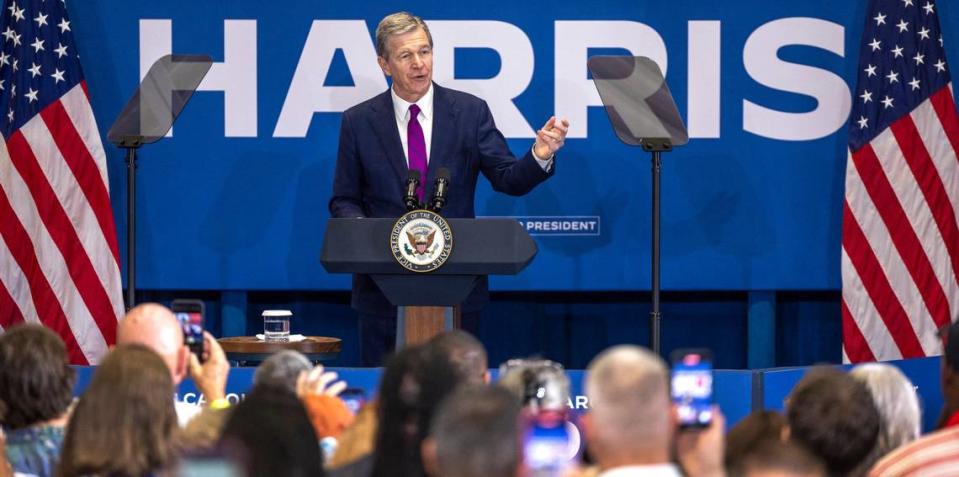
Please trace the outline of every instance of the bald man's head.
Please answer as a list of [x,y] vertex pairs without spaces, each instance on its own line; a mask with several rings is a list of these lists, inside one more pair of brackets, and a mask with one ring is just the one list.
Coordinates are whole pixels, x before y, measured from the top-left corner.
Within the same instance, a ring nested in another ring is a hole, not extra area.
[[128,312],[118,326],[117,337],[117,345],[136,343],[147,346],[161,356],[169,368],[175,384],[179,384],[186,375],[189,361],[189,351],[184,342],[183,332],[179,322],[171,310],[159,304],[153,303],[147,303],[136,306]]

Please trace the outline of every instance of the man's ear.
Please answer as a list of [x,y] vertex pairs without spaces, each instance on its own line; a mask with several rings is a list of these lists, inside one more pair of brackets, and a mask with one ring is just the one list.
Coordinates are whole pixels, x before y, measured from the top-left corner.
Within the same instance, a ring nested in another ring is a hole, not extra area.
[[188,346],[184,345],[179,350],[177,357],[176,369],[174,371],[174,378],[176,382],[173,384],[177,385],[189,374],[190,356],[191,352]]
[[431,437],[427,437],[421,445],[421,457],[426,474],[434,477],[438,475],[438,467],[437,452],[435,440]]
[[391,69],[389,64],[387,60],[382,56],[378,56],[377,61],[380,67],[384,73],[388,76],[392,76]]

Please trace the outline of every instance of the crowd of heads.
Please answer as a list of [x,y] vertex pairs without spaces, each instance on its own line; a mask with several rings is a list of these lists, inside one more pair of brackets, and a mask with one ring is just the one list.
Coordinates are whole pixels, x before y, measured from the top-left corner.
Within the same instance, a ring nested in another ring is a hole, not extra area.
[[[179,322],[166,307],[149,303],[133,309],[119,324],[117,345],[102,359],[81,396],[73,398],[76,376],[61,338],[45,327],[28,324],[15,326],[0,334],[0,448],[0,477],[17,472],[63,477],[214,475],[259,476],[485,477],[594,476],[618,469],[631,475],[852,477],[932,474],[959,462],[959,453],[949,454],[935,447],[949,441],[959,449],[957,403],[949,397],[959,393],[953,359],[959,364],[959,346],[947,344],[942,366],[943,393],[946,401],[941,430],[929,437],[920,437],[921,410],[915,388],[901,371],[887,364],[860,365],[847,372],[830,367],[812,368],[790,392],[782,411],[756,411],[725,430],[723,413],[715,406],[712,425],[693,430],[679,426],[670,393],[670,368],[657,354],[638,346],[620,345],[601,352],[589,365],[583,385],[590,407],[580,417],[568,413],[569,381],[561,366],[545,360],[521,359],[502,364],[498,381],[491,381],[485,348],[476,338],[462,331],[444,333],[424,344],[401,349],[388,360],[376,393],[356,415],[339,396],[349,384],[293,350],[274,354],[255,370],[252,387],[238,403],[223,400],[230,367],[215,340],[208,336],[203,356],[192,355],[184,344]],[[562,468],[535,468],[529,444],[533,429],[543,425],[543,416],[575,421],[581,437]],[[173,399],[180,382],[189,376],[204,393],[207,405],[188,408]],[[922,460],[930,451],[938,460]]]

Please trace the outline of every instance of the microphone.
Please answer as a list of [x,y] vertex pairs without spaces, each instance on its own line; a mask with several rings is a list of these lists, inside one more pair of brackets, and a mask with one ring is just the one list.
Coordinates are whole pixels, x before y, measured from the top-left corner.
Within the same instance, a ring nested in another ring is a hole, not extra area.
[[437,172],[437,176],[434,183],[433,194],[431,200],[433,212],[439,213],[442,208],[445,204],[447,199],[446,196],[448,191],[450,180],[450,171],[446,168],[440,168]]
[[406,192],[404,200],[406,206],[409,212],[410,211],[422,208],[422,206],[419,202],[416,191],[420,183],[420,172],[412,169],[408,171],[408,176],[406,180]]

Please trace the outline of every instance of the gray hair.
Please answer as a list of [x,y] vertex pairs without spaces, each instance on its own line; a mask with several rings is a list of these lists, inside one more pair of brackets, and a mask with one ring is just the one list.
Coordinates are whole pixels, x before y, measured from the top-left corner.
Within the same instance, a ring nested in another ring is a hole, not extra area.
[[880,416],[880,429],[875,448],[867,461],[880,458],[895,449],[918,438],[920,433],[921,412],[917,394],[914,386],[898,368],[884,363],[869,363],[856,366],[848,374],[866,386],[869,390]]
[[291,350],[284,350],[271,356],[257,367],[253,379],[254,386],[270,386],[289,390],[295,393],[297,380],[301,372],[313,369],[312,363],[301,353]]
[[644,348],[628,345],[620,345],[608,349],[595,358],[588,367],[585,386],[590,405],[590,411],[599,439],[611,450],[630,453],[640,450],[667,446],[672,435],[668,383],[668,371],[665,363],[659,356]]
[[376,51],[377,55],[385,59],[389,57],[389,52],[387,46],[390,37],[408,33],[418,28],[422,28],[426,34],[431,48],[433,45],[433,40],[429,29],[425,22],[419,17],[405,11],[401,11],[387,16],[382,19],[377,26],[375,34],[376,38]]

